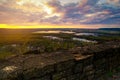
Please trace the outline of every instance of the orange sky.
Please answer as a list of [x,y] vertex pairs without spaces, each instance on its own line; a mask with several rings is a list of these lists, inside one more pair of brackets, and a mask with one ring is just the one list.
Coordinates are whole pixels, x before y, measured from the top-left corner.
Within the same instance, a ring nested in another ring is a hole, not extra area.
[[29,25],[25,26],[14,25],[0,24],[0,28],[14,29],[22,29],[20,28],[25,29],[29,29],[27,28],[31,29],[30,28],[32,29],[37,28],[95,28],[93,29],[98,28],[102,28],[103,27],[104,28],[106,26],[107,28],[107,26],[111,28],[118,27],[120,26],[116,25],[102,25],[101,24],[97,25],[55,25],[51,24],[47,25],[49,24],[45,25],[46,24],[40,25],[35,25],[27,26]]
[[48,24],[44,25],[46,24],[40,25],[29,25],[31,26],[27,25],[26,26],[14,25],[10,25],[4,24],[0,24],[0,28],[6,28],[13,29],[17,29],[24,28],[22,29],[31,28],[87,28],[91,25],[87,26],[88,25],[84,26],[86,25],[58,25]]

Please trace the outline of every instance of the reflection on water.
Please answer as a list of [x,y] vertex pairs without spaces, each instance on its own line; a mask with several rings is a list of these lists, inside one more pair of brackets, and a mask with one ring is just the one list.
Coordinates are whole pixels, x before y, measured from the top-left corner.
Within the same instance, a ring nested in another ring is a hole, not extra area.
[[51,33],[56,34],[62,33],[69,34],[75,34],[76,36],[80,36],[84,35],[89,36],[97,36],[97,34],[93,33],[79,33],[71,31],[62,31],[56,30],[58,31],[52,30],[53,31],[49,30],[51,31],[37,31],[32,33],[38,33],[43,34],[41,33],[47,34]]
[[54,34],[59,33],[57,34],[61,33],[72,34],[76,32],[68,31],[37,31],[32,33],[48,33],[46,34],[52,33],[56,33]]
[[79,36],[83,35],[90,36],[98,36],[94,33],[77,33],[74,35]]
[[43,38],[47,38],[55,40],[63,40],[63,39],[58,37],[52,36],[43,36]]
[[97,41],[93,41],[85,39],[79,38],[75,38],[74,36],[73,40],[85,42],[88,42],[97,43]]
[[37,31],[32,33],[49,33],[47,34],[52,33],[59,33],[59,31]]

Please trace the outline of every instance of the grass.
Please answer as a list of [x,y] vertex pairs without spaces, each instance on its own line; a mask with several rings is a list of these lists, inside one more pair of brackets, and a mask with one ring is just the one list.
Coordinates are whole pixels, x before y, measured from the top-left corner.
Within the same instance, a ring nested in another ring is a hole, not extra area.
[[10,52],[2,52],[4,53],[0,53],[0,59],[4,59],[9,57],[14,54]]
[[[40,53],[44,53],[48,52],[46,53],[63,50],[68,50],[75,47],[81,47],[90,45],[94,45],[94,43],[83,42],[77,41],[73,41],[72,38],[77,36],[73,35],[74,34],[62,34],[64,33],[58,34],[54,34],[50,33],[52,34],[29,34],[25,35],[19,34],[0,35],[1,40],[0,41],[0,59],[6,58],[12,55],[14,54],[12,53],[18,54],[16,55],[20,54],[19,55],[24,53],[30,50],[26,48],[29,46],[31,46],[36,48],[40,47],[39,48]],[[120,40],[120,37],[118,36],[106,36],[108,37],[104,36],[79,36],[80,38],[84,38],[90,40],[88,39],[93,40],[100,41],[100,42],[112,40]],[[43,38],[43,36],[55,36],[61,38],[65,39],[61,41],[59,40],[54,40]],[[7,46],[12,44],[16,44],[19,45],[15,47],[9,46]],[[3,49],[2,48],[3,46],[7,48]]]
[[113,70],[108,72],[103,75],[98,79],[96,80],[119,80],[120,78],[120,67],[118,68],[117,68]]
[[110,71],[109,73],[108,71],[108,76],[111,77],[115,74],[114,73]]

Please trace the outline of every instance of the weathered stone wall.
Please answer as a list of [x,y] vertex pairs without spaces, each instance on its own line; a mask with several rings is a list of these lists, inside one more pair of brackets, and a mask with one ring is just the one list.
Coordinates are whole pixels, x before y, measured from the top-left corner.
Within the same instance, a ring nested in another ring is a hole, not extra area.
[[[11,74],[7,74],[7,77],[2,78],[3,76],[1,77],[0,75],[0,80],[95,80],[101,76],[102,75],[106,73],[119,67],[120,67],[120,48],[113,48],[105,50],[104,51],[96,52],[93,53],[88,55],[78,55],[79,54],[74,55],[67,53],[62,53],[64,54],[58,53],[54,54],[54,56],[52,55],[40,55],[25,57],[25,61],[23,63],[22,61],[22,66],[21,66],[16,70],[12,72],[9,73]],[[17,64],[17,63],[21,63],[17,60],[22,59],[17,57],[15,58],[17,59],[10,60],[10,62],[6,62],[5,65],[9,63],[13,61],[14,62],[8,65],[13,65],[18,67],[21,64]],[[14,60],[15,61],[17,62],[15,63]],[[2,74],[1,72],[0,74]],[[76,57],[77,55],[77,58]],[[78,57],[79,56],[79,59]]]

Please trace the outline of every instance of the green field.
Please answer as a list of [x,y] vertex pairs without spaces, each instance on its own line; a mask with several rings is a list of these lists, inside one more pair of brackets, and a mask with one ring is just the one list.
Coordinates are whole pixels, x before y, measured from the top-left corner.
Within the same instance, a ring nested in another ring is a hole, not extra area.
[[[77,36],[73,34],[67,34],[63,33],[55,34],[51,33],[47,34],[35,34],[31,33],[27,34],[0,34],[0,59],[2,59],[10,57],[11,55],[15,55],[28,54],[28,52],[32,54],[33,54],[40,53],[38,54],[46,53],[50,53],[58,51],[64,51],[69,50],[73,48],[86,46],[91,45],[99,44],[110,41],[120,41],[120,37],[117,32],[116,36],[114,32],[113,36],[111,32],[109,34],[107,31],[106,35],[107,34],[106,36],[104,31],[103,34],[105,35],[95,36],[84,36],[86,35]],[[85,42],[71,39],[74,37],[81,38],[89,40],[97,41],[97,43],[87,42]],[[63,40],[53,39],[46,38],[43,36],[54,36],[59,38]],[[101,30],[100,33],[102,33]]]

